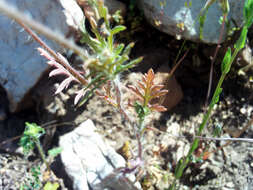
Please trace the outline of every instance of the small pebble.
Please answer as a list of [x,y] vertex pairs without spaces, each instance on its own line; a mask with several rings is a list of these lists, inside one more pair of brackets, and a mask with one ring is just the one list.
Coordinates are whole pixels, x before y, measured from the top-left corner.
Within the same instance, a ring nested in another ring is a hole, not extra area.
[[245,109],[244,107],[240,109],[240,111],[243,115],[244,114],[247,112],[246,107]]
[[231,188],[235,187],[234,186],[233,182],[228,182],[225,187]]

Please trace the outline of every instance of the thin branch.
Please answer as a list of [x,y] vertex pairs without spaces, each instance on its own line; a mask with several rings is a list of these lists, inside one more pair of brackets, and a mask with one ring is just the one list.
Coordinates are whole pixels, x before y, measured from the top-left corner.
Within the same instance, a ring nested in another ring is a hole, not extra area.
[[35,40],[52,56],[53,56],[55,60],[59,63],[73,75],[81,84],[86,85],[87,83],[87,81],[72,67],[70,65],[65,59],[63,59],[43,41],[39,38],[40,37],[29,28],[21,22],[20,23],[18,22],[25,30],[28,34],[32,36],[34,39]]
[[220,35],[219,37],[217,46],[215,50],[214,56],[212,58],[210,70],[209,77],[209,81],[207,94],[206,96],[205,107],[207,107],[208,103],[208,98],[209,100],[212,85],[213,75],[213,71],[214,63],[216,59],[218,52],[221,46],[220,45],[224,31],[225,23],[226,17],[227,19],[227,14],[226,14],[224,15],[223,16],[223,20],[221,28]]

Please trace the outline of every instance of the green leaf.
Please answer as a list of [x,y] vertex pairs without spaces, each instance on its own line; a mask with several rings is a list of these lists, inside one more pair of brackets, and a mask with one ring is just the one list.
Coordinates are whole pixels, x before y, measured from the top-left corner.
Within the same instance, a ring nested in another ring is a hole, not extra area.
[[45,133],[45,130],[39,126],[35,123],[31,123],[27,122],[24,124],[26,124],[26,128],[24,134],[30,136],[38,138],[43,134]]
[[136,59],[131,61],[128,63],[124,65],[121,65],[119,73],[120,72],[124,70],[126,70],[133,67],[135,65],[139,63],[143,60],[143,57],[140,57]]
[[126,27],[122,25],[117,25],[119,26],[115,26],[111,31],[111,34],[114,35],[120,32],[125,30],[126,28]]
[[87,102],[90,97],[92,97],[93,93],[93,91],[91,90],[87,90],[85,93],[85,94],[81,101],[78,105],[78,107],[80,107]]
[[246,22],[245,24],[248,29],[252,24],[253,22],[253,0],[245,0],[245,2],[243,12],[244,19]]
[[131,50],[134,46],[134,44],[132,41],[131,43],[127,45],[122,54],[126,54],[129,55],[131,51]]
[[51,157],[55,157],[61,153],[63,149],[62,147],[58,147],[56,148],[50,149],[48,152],[48,153]]
[[103,80],[102,80],[96,84],[95,85],[91,90],[87,90],[85,93],[84,97],[78,105],[78,107],[79,107],[86,103],[90,97],[92,97],[93,94],[96,89],[98,88],[107,81],[110,79],[106,78]]
[[19,142],[19,145],[22,146],[25,155],[26,154],[27,154],[34,149],[37,140],[38,142],[39,140],[39,139],[45,132],[46,131],[35,123],[32,123],[26,122],[26,127],[22,137],[21,138]]
[[235,45],[235,48],[239,51],[243,48],[244,48],[246,42],[248,30],[247,26],[244,26],[241,32],[241,34]]
[[228,74],[227,73],[229,72],[231,65],[232,61],[231,63],[231,48],[228,48],[228,49],[224,57],[223,61],[221,65],[221,69],[222,73]]
[[208,7],[209,8],[208,6],[204,11],[204,13],[203,11],[199,17],[199,26],[200,24],[199,29],[199,33],[200,39],[203,39],[203,33],[204,25],[208,11]]
[[52,182],[47,182],[44,187],[43,190],[57,190],[60,186],[57,182],[51,183]]
[[219,88],[217,92],[214,96],[214,101],[212,102],[212,106],[213,106],[218,103],[220,97],[221,91],[222,93],[222,88]]
[[25,135],[26,136],[22,136],[19,142],[19,144],[23,149],[24,154],[26,155],[35,148],[35,143],[30,137]]
[[148,107],[143,107],[139,102],[135,102],[134,107],[139,119],[141,119],[141,120],[147,115],[151,112],[150,111]]
[[93,39],[92,36],[91,38],[87,32],[83,32],[85,33],[82,33],[82,37],[80,41],[81,43],[85,43],[89,45],[95,52],[98,52],[99,50],[100,45],[101,47],[101,41],[100,43],[97,39]]
[[120,54],[124,48],[126,46],[123,44],[119,44],[119,46],[118,44],[116,48],[114,48],[114,51],[115,55],[120,55]]
[[185,1],[184,5],[187,9],[188,5],[187,1]]
[[223,14],[228,14],[228,13],[230,9],[228,0],[220,0],[220,3],[222,8]]

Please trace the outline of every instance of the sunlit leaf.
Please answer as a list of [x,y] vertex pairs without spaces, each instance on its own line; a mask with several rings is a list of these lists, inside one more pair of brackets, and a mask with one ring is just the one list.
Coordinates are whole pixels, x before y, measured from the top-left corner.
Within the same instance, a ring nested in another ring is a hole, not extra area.
[[242,50],[240,49],[244,48],[246,42],[248,30],[247,26],[244,26],[241,32],[240,36],[235,45],[235,48],[238,50]]
[[62,147],[58,147],[56,148],[50,149],[48,152],[48,153],[51,157],[55,157],[61,153],[63,149]]
[[221,66],[222,73],[228,74],[227,73],[229,72],[231,65],[231,60],[230,62],[231,58],[231,48],[228,48],[228,49],[225,55],[222,63]]
[[111,30],[111,34],[114,35],[120,32],[125,30],[127,28],[124,26],[120,25],[115,27]]
[[47,182],[43,188],[43,190],[57,190],[60,186],[57,182],[51,183],[52,182]]

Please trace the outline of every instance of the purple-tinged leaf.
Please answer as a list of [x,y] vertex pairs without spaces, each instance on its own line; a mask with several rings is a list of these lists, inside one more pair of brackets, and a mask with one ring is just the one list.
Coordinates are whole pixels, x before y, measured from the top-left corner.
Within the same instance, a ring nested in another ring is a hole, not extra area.
[[36,49],[40,52],[41,57],[42,56],[43,56],[49,60],[51,60],[51,61],[55,59],[47,52],[47,51],[42,48],[39,47],[39,48]]
[[144,84],[142,82],[138,81],[138,84],[141,89],[145,90],[146,88]]
[[68,87],[68,86],[71,82],[72,81],[75,79],[73,77],[69,77],[67,78],[61,82],[61,83],[57,89],[55,93],[56,94],[60,93],[63,89]]
[[166,95],[168,92],[168,90],[162,90],[157,92],[151,93],[151,95],[152,99],[158,97]]
[[143,98],[144,98],[142,94],[139,90],[139,88],[138,90],[135,86],[129,85],[128,84],[128,88],[138,96],[143,100]]
[[81,98],[82,97],[84,96],[85,92],[83,89],[80,90],[75,93],[77,94],[74,100],[74,105],[76,105],[79,101]]
[[164,86],[165,85],[153,85],[151,88],[151,92],[156,92],[161,90]]
[[58,69],[60,68],[52,70],[49,74],[49,77],[56,76],[54,75],[64,74],[69,76],[69,74],[66,70],[62,69]]
[[155,104],[147,106],[153,111],[163,112],[168,110],[165,108],[165,107],[158,104]]

